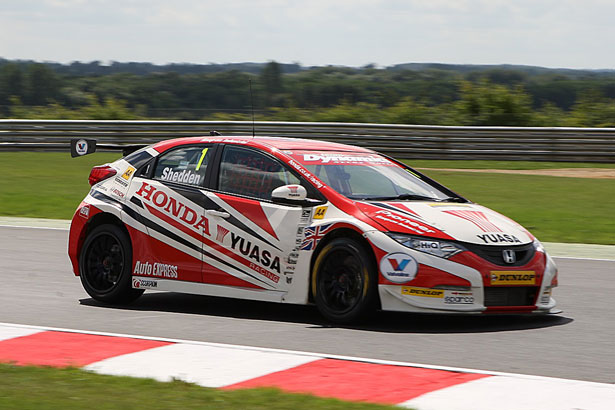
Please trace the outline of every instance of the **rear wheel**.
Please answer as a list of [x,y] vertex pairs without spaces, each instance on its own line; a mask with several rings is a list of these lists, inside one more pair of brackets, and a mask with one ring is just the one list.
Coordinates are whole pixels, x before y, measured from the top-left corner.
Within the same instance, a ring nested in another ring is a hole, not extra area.
[[338,238],[333,240],[324,247],[315,261],[312,278],[312,293],[319,311],[329,320],[339,323],[351,323],[363,319],[375,309],[377,300],[377,273],[368,250],[359,242],[350,238]]
[[132,253],[130,241],[126,233],[118,226],[107,224],[96,227],[86,238],[80,256],[80,276],[83,287],[90,296],[97,300],[110,303],[128,303],[134,301],[143,293],[143,289],[133,289],[131,281]]

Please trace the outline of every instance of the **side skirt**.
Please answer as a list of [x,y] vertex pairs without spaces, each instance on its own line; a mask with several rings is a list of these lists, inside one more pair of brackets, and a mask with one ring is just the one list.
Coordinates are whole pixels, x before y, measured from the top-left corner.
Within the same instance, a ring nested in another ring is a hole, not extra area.
[[162,279],[138,276],[133,276],[132,287],[136,289],[146,289],[212,296],[226,297],[233,298],[251,300],[265,301],[282,303],[287,292],[283,291],[231,287],[220,285]]

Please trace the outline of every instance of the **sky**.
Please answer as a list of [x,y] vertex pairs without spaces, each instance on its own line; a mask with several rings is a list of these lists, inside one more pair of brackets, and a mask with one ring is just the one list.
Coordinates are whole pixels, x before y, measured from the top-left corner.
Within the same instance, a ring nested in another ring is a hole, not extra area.
[[0,0],[0,58],[68,63],[74,61],[177,63],[226,63],[275,61],[309,66],[338,65],[358,67],[369,64],[383,67],[401,63],[512,64],[567,68],[615,69],[615,0],[609,0],[250,0]]

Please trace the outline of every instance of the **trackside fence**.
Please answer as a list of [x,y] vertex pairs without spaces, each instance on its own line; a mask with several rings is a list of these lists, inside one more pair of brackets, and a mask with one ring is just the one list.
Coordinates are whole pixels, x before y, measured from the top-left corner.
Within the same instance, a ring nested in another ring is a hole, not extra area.
[[[400,158],[417,159],[471,159],[594,162],[615,163],[615,128],[575,128],[434,126],[350,123],[266,122],[255,122],[256,136],[279,136],[317,139],[350,144],[365,147]],[[243,121],[108,121],[86,120],[0,120],[0,151],[40,150],[67,151],[70,138],[95,138],[102,142],[112,144],[134,144],[149,143],[171,138],[208,135],[213,129],[225,136],[252,136],[252,123]]]

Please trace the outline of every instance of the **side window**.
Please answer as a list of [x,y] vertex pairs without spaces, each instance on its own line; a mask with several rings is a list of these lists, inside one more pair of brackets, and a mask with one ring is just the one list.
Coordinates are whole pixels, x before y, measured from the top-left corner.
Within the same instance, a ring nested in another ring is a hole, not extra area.
[[203,184],[208,163],[211,159],[212,153],[211,147],[203,146],[190,146],[171,150],[171,151],[161,154],[155,167],[153,178],[159,180],[184,184],[189,185],[201,186]]
[[272,190],[280,186],[291,184],[300,184],[300,180],[286,169],[281,163],[263,154],[253,150],[240,147],[226,146],[223,153],[220,168],[218,186],[220,191],[263,199],[270,199]]

